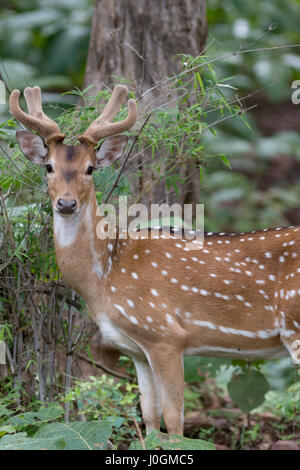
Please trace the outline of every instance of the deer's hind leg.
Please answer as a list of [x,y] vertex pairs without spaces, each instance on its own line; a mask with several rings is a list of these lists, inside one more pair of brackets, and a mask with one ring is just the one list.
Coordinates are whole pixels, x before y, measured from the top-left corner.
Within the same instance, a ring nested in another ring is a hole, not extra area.
[[149,434],[153,429],[160,430],[161,414],[161,410],[159,392],[157,384],[152,370],[147,360],[138,360],[134,360],[138,378],[138,382],[140,393],[140,400],[142,412],[143,420],[145,424],[146,428],[146,433]]
[[294,315],[289,316],[285,314],[284,311],[280,311],[279,327],[281,340],[287,349],[291,357],[292,364],[296,366],[300,366],[300,318],[296,321]]
[[292,364],[299,367],[300,365],[300,330],[299,332],[291,335],[292,336],[287,337],[281,336],[282,340],[283,343],[288,350],[291,357]]
[[148,358],[154,375],[154,379],[158,386],[161,407],[165,423],[169,434],[183,434],[184,408],[184,384],[183,355],[181,351],[165,343],[161,345],[158,345],[149,352]]

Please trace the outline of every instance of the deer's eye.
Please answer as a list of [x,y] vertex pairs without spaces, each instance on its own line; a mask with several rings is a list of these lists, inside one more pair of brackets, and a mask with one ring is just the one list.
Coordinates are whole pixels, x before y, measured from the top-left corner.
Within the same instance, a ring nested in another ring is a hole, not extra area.
[[87,172],[88,175],[92,175],[93,171],[94,171],[94,167],[92,166],[88,166],[86,174]]
[[53,172],[53,168],[52,165],[48,164],[46,166],[47,173],[49,173]]

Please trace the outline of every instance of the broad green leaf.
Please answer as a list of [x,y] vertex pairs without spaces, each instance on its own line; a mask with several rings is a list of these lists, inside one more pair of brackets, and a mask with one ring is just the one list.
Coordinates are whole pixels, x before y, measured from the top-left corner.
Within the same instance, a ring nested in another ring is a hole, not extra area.
[[20,414],[9,419],[7,423],[18,428],[21,428],[32,425],[40,425],[49,421],[56,420],[64,414],[64,411],[62,407],[56,403],[49,403],[47,407],[42,407],[36,412],[31,412]]
[[38,439],[34,437],[32,438],[27,437],[25,432],[9,435],[8,434],[4,436],[0,439],[0,450],[55,450],[64,449],[66,443],[57,437],[53,435],[53,438],[47,439],[44,438]]
[[4,436],[6,434],[12,434],[16,432],[14,431],[16,431],[14,427],[9,425],[3,425],[5,426],[0,426],[0,437]]
[[263,374],[255,370],[251,369],[247,372],[240,373],[234,374],[228,385],[228,390],[229,394],[232,399],[239,407],[242,411],[247,413],[256,408],[263,403],[265,395],[269,389],[269,385],[267,380]]
[[53,439],[63,439],[65,443],[64,450],[106,450],[107,442],[112,433],[112,425],[111,421],[106,421],[102,422],[96,421],[91,421],[87,422],[56,423],[48,424],[42,427],[34,436],[40,439],[43,438],[55,440]]
[[[215,446],[211,443],[203,440],[197,439],[189,439],[179,435],[171,434],[172,435],[165,434],[155,430],[150,433],[144,440],[147,451],[148,450],[162,449],[167,450],[215,450]],[[142,446],[140,441],[133,441],[128,449],[133,450],[142,450]]]

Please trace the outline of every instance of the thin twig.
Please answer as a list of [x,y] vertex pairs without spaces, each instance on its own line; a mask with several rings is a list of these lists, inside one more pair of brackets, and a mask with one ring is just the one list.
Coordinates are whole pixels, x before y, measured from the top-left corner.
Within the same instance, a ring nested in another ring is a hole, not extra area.
[[142,98],[149,93],[158,87],[167,83],[171,81],[208,65],[234,56],[246,53],[260,52],[265,51],[278,50],[290,48],[300,47],[300,44],[293,44],[289,45],[286,45],[269,47],[257,48],[256,49],[238,50],[210,60],[184,71],[178,74],[161,81],[157,83],[151,88],[145,91],[141,96]]
[[141,444],[143,450],[146,450],[146,447],[145,442],[140,429],[136,419],[134,416],[131,416],[131,418],[136,428]]
[[97,362],[88,358],[85,356],[79,353],[75,353],[79,360],[80,359],[87,363],[92,365],[97,368],[101,369],[105,372],[118,378],[123,378],[128,380],[132,380],[132,379],[129,375],[117,372],[109,368],[98,361]]
[[145,120],[136,136],[135,137],[129,151],[126,156],[119,171],[117,178],[110,191],[105,201],[106,204],[109,200],[114,190],[118,185],[119,181],[129,157],[130,156],[135,145],[145,126],[149,120],[151,116],[151,112]]

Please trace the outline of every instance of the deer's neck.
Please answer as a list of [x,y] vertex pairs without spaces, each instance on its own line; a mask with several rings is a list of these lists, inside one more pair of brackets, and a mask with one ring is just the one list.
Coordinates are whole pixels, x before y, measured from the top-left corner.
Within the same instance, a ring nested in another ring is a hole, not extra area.
[[112,260],[112,246],[114,252],[116,243],[111,244],[110,241],[98,239],[96,231],[97,225],[100,221],[100,217],[96,215],[98,208],[94,192],[90,199],[86,204],[82,206],[79,212],[66,217],[54,211],[54,232],[56,256],[58,264],[64,278],[68,283],[74,289],[85,298],[89,297],[105,287],[105,279],[111,268]]

